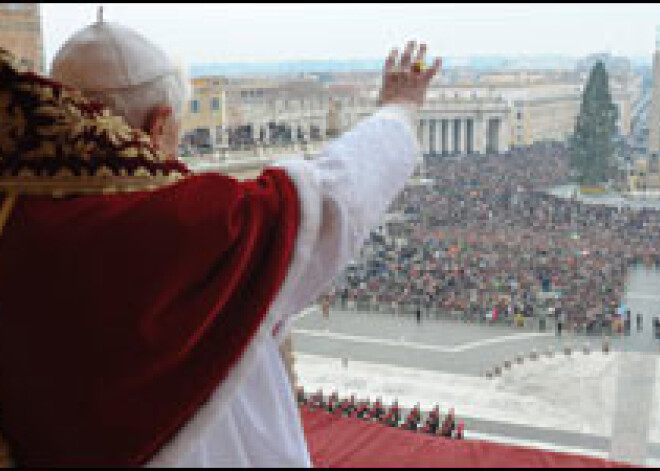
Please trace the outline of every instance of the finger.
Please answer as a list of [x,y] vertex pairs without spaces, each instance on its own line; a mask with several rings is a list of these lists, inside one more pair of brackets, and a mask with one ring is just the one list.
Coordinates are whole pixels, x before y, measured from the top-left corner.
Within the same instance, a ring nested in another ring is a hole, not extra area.
[[424,64],[425,57],[427,49],[427,45],[424,43],[422,43],[419,48],[415,57],[413,61],[413,64]]
[[384,72],[386,73],[391,72],[394,67],[397,58],[399,53],[398,48],[397,50],[396,48],[391,51],[386,60],[384,67]]
[[430,82],[433,77],[437,74],[441,67],[442,63],[442,59],[440,58],[436,58],[432,66],[424,72],[425,74],[425,81]]
[[410,66],[412,53],[415,48],[416,44],[415,41],[410,41],[407,45],[404,53],[401,59],[401,65],[400,63],[401,68],[405,70],[406,69]]

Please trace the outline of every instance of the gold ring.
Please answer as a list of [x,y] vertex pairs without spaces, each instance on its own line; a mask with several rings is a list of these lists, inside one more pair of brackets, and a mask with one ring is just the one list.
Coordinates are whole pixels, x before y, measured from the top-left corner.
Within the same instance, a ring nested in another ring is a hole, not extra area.
[[425,64],[421,61],[417,61],[419,62],[415,62],[412,67],[413,72],[418,73],[422,72],[425,68]]

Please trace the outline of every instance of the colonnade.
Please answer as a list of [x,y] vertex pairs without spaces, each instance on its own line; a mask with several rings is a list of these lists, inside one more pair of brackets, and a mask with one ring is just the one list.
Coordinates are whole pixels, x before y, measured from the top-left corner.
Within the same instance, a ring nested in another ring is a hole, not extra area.
[[504,120],[500,117],[486,117],[482,116],[462,117],[423,117],[418,122],[418,135],[423,155],[448,155],[482,153],[499,152],[508,150],[503,127]]
[[[450,155],[495,153],[507,151],[509,146],[507,115],[500,110],[471,112],[466,110],[460,114],[447,110],[421,110],[417,124],[417,130],[422,154],[429,156],[446,156]],[[275,128],[270,127],[268,121],[253,122],[250,129],[246,131],[248,140],[257,143],[278,140],[284,137],[285,141],[296,142],[312,139],[327,139],[328,123],[321,119],[307,119],[305,120],[284,120],[275,123],[279,125]],[[228,129],[223,129],[210,129],[210,142],[214,144],[228,144]]]

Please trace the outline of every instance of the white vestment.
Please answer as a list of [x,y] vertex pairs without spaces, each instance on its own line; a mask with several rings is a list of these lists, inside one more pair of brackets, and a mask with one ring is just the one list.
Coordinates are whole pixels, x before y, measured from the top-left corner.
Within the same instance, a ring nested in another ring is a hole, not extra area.
[[[314,301],[355,256],[371,230],[378,226],[388,207],[412,174],[420,153],[414,127],[414,112],[409,106],[387,105],[359,123],[350,131],[328,144],[318,159],[307,161],[300,159],[284,160],[276,165],[285,170],[295,184],[301,205],[301,220],[291,265],[283,285],[268,313],[267,319],[239,362],[209,400],[195,415],[146,466],[154,467],[310,467],[311,463],[295,398],[278,349],[279,342],[290,332],[292,321],[300,311]],[[280,326],[276,338],[271,334],[276,325]]]

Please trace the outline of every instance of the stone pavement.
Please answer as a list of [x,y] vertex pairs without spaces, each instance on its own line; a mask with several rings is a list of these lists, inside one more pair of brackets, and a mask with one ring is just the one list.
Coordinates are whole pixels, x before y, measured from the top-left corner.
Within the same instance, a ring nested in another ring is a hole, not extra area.
[[620,462],[627,462],[642,466],[646,464],[648,450],[649,428],[655,400],[654,393],[656,377],[656,356],[635,352],[625,352],[619,365],[612,435],[611,440],[610,459]]
[[[328,322],[323,318],[319,310],[314,308],[304,317],[296,322],[293,332],[294,348],[300,352],[325,356],[367,361],[475,376],[482,376],[494,367],[514,358],[518,355],[528,356],[534,349],[541,354],[549,349],[560,353],[566,345],[576,350],[587,344],[593,349],[601,349],[603,339],[599,337],[588,337],[565,334],[558,338],[554,332],[537,332],[509,327],[466,324],[460,321],[442,320],[424,320],[418,325],[413,316],[397,317],[393,315],[332,311]],[[613,346],[621,342],[614,338]]]
[[[616,404],[613,420],[610,455],[612,460],[629,462],[638,465],[645,465],[649,450],[649,431],[651,418],[656,411],[657,395],[655,385],[657,372],[658,346],[659,341],[652,336],[652,318],[660,315],[660,275],[654,271],[644,270],[636,270],[630,272],[628,283],[629,288],[626,300],[633,318],[630,336],[622,344],[624,354],[619,367],[615,400]],[[637,312],[643,313],[643,329],[638,332],[634,319]]]
[[[375,313],[332,311],[329,320],[323,318],[318,308],[313,307],[306,316],[296,321],[293,333],[294,350],[304,353],[371,362],[472,376],[480,376],[518,355],[528,358],[531,351],[535,350],[541,354],[550,349],[559,355],[567,345],[575,351],[588,344],[592,350],[601,348],[603,338],[568,334],[558,337],[551,331],[543,333],[509,327],[466,324],[460,321],[423,319],[419,325],[414,317]],[[652,332],[652,318],[660,315],[660,273],[645,269],[634,269],[630,271],[626,302],[634,317],[630,336],[612,339],[612,349],[626,353],[619,365],[616,381],[615,410],[612,420],[612,435],[609,440],[601,438],[564,432],[503,424],[481,420],[470,420],[479,432],[503,434],[530,439],[539,439],[559,445],[582,447],[586,449],[609,450],[609,458],[641,465],[648,463],[648,457],[660,458],[660,448],[656,445],[648,445],[650,418],[657,413],[655,383],[660,341],[655,339]],[[636,330],[635,315],[639,312],[644,315],[642,331]]]

